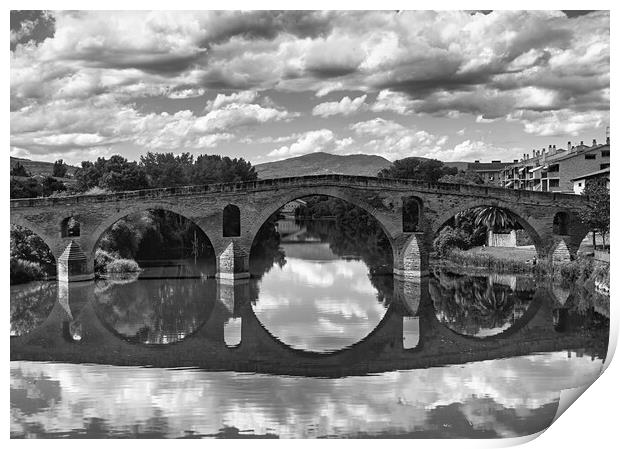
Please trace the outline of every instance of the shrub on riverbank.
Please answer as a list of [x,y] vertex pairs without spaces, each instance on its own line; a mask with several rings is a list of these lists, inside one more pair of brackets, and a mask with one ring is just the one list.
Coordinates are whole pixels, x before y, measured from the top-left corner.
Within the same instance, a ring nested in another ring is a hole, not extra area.
[[46,278],[45,271],[41,266],[41,265],[35,262],[27,261],[15,258],[10,258],[10,284],[18,284]]
[[131,259],[121,258],[116,252],[109,252],[98,248],[95,255],[94,265],[95,273],[99,274],[110,273],[129,273],[142,271],[141,270],[138,263]]
[[116,259],[106,265],[106,273],[122,273],[137,272],[141,271],[141,269],[136,261],[129,259]]

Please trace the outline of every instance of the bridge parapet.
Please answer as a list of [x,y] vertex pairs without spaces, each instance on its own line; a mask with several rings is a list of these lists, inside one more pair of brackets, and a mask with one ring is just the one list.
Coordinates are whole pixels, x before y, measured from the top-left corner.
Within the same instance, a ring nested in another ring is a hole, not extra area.
[[423,192],[445,193],[478,196],[487,196],[508,198],[514,201],[541,202],[566,202],[566,205],[582,200],[581,196],[569,194],[507,189],[500,187],[445,183],[433,183],[419,180],[386,178],[332,174],[267,179],[252,181],[185,186],[127,191],[95,195],[78,195],[62,197],[25,199],[15,199],[10,202],[11,208],[55,206],[128,200],[136,200],[223,193],[236,193],[319,185],[329,185],[394,190],[412,190]]

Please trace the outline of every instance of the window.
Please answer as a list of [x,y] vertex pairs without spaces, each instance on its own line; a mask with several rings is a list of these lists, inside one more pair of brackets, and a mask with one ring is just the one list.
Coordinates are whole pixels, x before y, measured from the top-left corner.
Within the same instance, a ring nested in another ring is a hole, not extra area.
[[240,236],[240,212],[238,207],[234,205],[230,204],[224,208],[223,215],[223,237],[236,237]]
[[585,156],[585,160],[594,160],[596,159],[596,155],[594,154],[586,154]]
[[559,187],[559,179],[550,179],[549,182],[549,187]]
[[582,187],[582,183],[580,181],[578,184],[578,187]]
[[610,163],[602,163],[604,164],[600,164],[600,170],[605,169],[610,167]]
[[559,164],[553,164],[555,165],[550,165],[548,169],[548,172],[559,172]]
[[421,202],[415,197],[408,197],[403,199],[402,218],[403,232],[414,232],[418,230],[418,226],[420,217],[420,206]]
[[601,156],[604,157],[610,157],[610,150],[602,150],[601,152]]
[[567,213],[563,212],[559,212],[554,216],[553,225],[553,233],[560,235],[566,235],[568,232],[568,228],[569,218]]
[[62,221],[61,226],[61,237],[80,237],[80,223],[72,216],[67,218]]

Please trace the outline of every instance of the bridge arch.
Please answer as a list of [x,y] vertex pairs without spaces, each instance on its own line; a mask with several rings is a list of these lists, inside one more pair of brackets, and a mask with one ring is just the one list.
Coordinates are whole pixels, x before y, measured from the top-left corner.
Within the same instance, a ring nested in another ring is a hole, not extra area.
[[135,213],[145,212],[149,210],[161,210],[174,213],[190,221],[194,224],[202,231],[209,241],[213,245],[215,241],[206,228],[201,224],[199,220],[195,220],[184,208],[169,203],[159,202],[148,202],[134,205],[117,211],[104,219],[90,234],[88,244],[85,248],[85,252],[94,257],[95,252],[99,242],[105,232],[119,220]]
[[276,199],[264,208],[255,221],[249,231],[250,235],[250,242],[253,242],[260,229],[271,216],[288,203],[295,200],[310,196],[326,196],[339,199],[358,207],[366,212],[377,221],[390,243],[393,255],[396,250],[394,240],[400,233],[400,224],[390,218],[387,214],[383,214],[375,207],[368,202],[360,199],[353,195],[345,189],[330,187],[318,187],[294,189],[286,193],[278,195]]
[[512,204],[502,201],[477,198],[476,200],[465,203],[449,209],[437,217],[433,222],[431,229],[433,239],[443,226],[452,218],[458,214],[477,207],[487,207],[489,206],[501,208],[510,213],[511,217],[524,229],[532,240],[536,249],[538,256],[543,259],[546,255],[546,246],[538,230],[533,227],[523,216],[522,212]]

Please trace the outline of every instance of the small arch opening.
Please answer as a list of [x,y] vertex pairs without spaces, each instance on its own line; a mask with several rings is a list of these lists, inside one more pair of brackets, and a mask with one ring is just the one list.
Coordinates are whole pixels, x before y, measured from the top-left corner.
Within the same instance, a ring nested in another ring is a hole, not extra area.
[[420,199],[416,197],[407,197],[403,198],[402,217],[403,232],[415,232],[419,230],[419,227],[421,215],[421,207],[422,203]]
[[230,204],[224,208],[223,213],[223,218],[222,222],[223,234],[224,237],[239,237],[241,234],[240,211],[238,207],[234,205]]
[[419,317],[403,316],[403,349],[412,349],[417,347],[419,343],[420,332],[419,329]]
[[238,346],[241,342],[241,318],[237,317],[238,318],[230,318],[224,325],[224,336],[225,344],[229,347],[234,347]]
[[80,237],[80,223],[75,217],[71,216],[64,219],[61,223],[61,235],[63,238],[68,237]]
[[568,235],[569,219],[569,215],[565,212],[559,212],[555,214],[553,221],[553,233],[557,235]]

